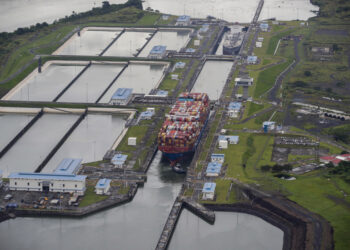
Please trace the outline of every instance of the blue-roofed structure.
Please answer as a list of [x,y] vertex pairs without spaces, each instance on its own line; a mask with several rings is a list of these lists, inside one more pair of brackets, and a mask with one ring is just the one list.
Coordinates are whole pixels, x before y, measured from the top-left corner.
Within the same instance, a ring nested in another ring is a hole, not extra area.
[[80,195],[84,194],[85,190],[86,190],[85,183],[87,176],[82,175],[68,174],[46,173],[30,173],[19,172],[15,173],[12,173],[8,176],[9,180],[9,186],[10,190],[34,191],[38,191],[63,192],[76,193]]
[[118,88],[114,94],[113,95],[111,99],[110,103],[114,105],[127,105],[127,103],[131,100],[132,94],[133,89],[131,88]]
[[260,25],[260,29],[265,32],[267,32],[269,27],[269,24],[267,23],[261,23]]
[[112,158],[111,162],[115,167],[119,168],[123,168],[127,159],[128,155],[122,154],[117,154]]
[[156,94],[157,96],[166,97],[168,96],[168,91],[162,90],[158,90]]
[[208,182],[206,183],[205,183],[202,190],[203,196],[203,200],[213,200],[215,196],[215,193],[216,183]]
[[240,102],[230,102],[228,108],[228,114],[231,118],[235,118],[239,116],[238,115],[242,106],[242,103]]
[[217,162],[222,164],[223,162],[224,164],[225,154],[212,154],[211,157],[211,162]]
[[247,63],[250,64],[256,64],[258,59],[257,56],[248,56],[247,59]]
[[143,120],[150,120],[154,114],[154,112],[150,111],[145,111],[140,114],[140,119]]
[[184,15],[180,16],[179,16],[176,23],[177,26],[188,26],[190,23],[190,18],[191,20],[190,16]]
[[207,167],[206,172],[206,176],[210,177],[214,177],[219,176],[220,172],[221,172],[222,164],[223,163],[215,162],[210,162]]
[[175,65],[175,69],[181,68],[181,69],[185,67],[186,63],[184,62],[177,62]]
[[203,24],[201,28],[199,29],[199,33],[206,33],[209,29],[209,24]]
[[197,50],[192,48],[188,48],[184,51],[187,53],[193,53]]
[[97,183],[95,187],[95,190],[96,194],[102,194],[100,195],[108,193],[109,189],[110,189],[110,185],[111,181],[110,179],[102,178],[104,179],[100,179]]
[[266,134],[268,132],[275,129],[275,127],[276,123],[272,121],[267,121],[263,122],[263,129]]
[[161,59],[165,56],[166,52],[166,48],[168,47],[161,45],[157,45],[152,48],[152,49],[149,53],[148,57],[151,59]]
[[79,170],[81,166],[82,159],[80,159],[66,158],[62,160],[58,166],[53,172],[53,173],[58,174],[76,174]]
[[221,135],[218,137],[218,141],[226,140],[230,143],[228,144],[238,144],[239,140],[239,136],[229,135]]

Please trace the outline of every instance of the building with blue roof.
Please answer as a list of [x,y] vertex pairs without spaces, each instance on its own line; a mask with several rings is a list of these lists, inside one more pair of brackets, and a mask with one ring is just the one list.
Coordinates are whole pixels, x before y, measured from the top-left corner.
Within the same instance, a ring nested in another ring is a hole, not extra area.
[[202,197],[203,200],[214,200],[215,196],[215,193],[216,183],[208,182],[204,184],[202,191],[203,196]]
[[102,178],[104,179],[99,179],[99,180],[96,185],[95,188],[95,190],[96,194],[101,195],[107,194],[110,188],[111,179],[110,181],[110,179]]
[[212,154],[211,157],[211,162],[217,162],[222,164],[224,163],[225,155],[226,154]]
[[219,141],[225,141],[225,140],[229,142],[229,144],[238,144],[239,140],[239,136],[229,135],[219,135],[218,140]]
[[186,26],[190,25],[190,21],[191,17],[186,15],[181,15],[183,16],[179,16],[176,23],[176,26]]
[[133,89],[131,88],[118,88],[111,98],[110,104],[117,105],[127,105],[129,101],[130,101],[132,97],[132,93]]
[[111,162],[115,167],[119,168],[123,168],[125,165],[125,163],[127,159],[128,155],[122,154],[117,154],[112,158]]
[[77,174],[77,173],[81,167],[81,165],[82,159],[81,159],[66,158],[62,160],[58,166],[53,172],[53,173],[58,174]]
[[168,91],[162,90],[158,90],[156,94],[156,96],[165,97],[169,96],[168,95]]
[[186,63],[184,62],[177,62],[174,67],[176,69],[181,69],[185,67]]
[[161,45],[157,45],[152,48],[152,49],[149,53],[148,58],[153,59],[161,59],[165,57],[166,53],[166,48],[168,47]]
[[267,32],[269,28],[269,24],[267,23],[261,23],[260,26],[261,31],[266,32]]
[[46,173],[30,173],[19,172],[15,173],[12,173],[8,176],[9,180],[9,186],[10,190],[33,191],[46,192],[76,193],[82,196],[86,189],[86,176],[82,175],[68,174]]
[[201,28],[199,29],[199,33],[206,33],[209,29],[209,24],[203,24]]
[[222,164],[223,163],[215,162],[210,162],[207,167],[206,172],[206,176],[211,177],[215,177],[219,176],[220,172],[221,172]]
[[247,59],[247,63],[250,64],[256,64],[258,60],[257,56],[248,56]]
[[184,51],[187,53],[193,53],[197,50],[192,48],[188,48]]
[[230,102],[228,106],[228,113],[229,117],[234,118],[238,117],[238,115],[242,106],[242,103],[240,102]]
[[266,134],[268,132],[275,129],[276,125],[276,123],[272,121],[267,121],[263,122],[263,129]]

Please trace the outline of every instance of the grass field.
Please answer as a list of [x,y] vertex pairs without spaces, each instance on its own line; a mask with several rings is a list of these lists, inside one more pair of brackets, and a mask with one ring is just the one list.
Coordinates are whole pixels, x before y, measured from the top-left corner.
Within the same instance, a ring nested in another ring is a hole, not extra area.
[[104,200],[108,198],[108,196],[104,195],[97,195],[94,191],[94,186],[87,186],[87,188],[85,192],[85,194],[82,199],[79,205],[79,207],[83,207],[99,202]]

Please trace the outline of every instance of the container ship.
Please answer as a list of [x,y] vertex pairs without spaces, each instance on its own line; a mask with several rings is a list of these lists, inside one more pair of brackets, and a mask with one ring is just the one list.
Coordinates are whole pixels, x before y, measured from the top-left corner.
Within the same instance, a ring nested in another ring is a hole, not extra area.
[[244,32],[234,33],[229,32],[231,33],[226,34],[225,39],[223,45],[223,54],[226,55],[233,55],[238,54],[239,51],[243,42],[244,36]]
[[166,116],[166,118],[158,134],[158,148],[173,165],[181,159],[191,155],[196,149],[200,141],[204,129],[207,123],[210,111],[209,98],[207,94],[203,93],[186,93],[181,94],[176,102],[172,107],[170,111]]

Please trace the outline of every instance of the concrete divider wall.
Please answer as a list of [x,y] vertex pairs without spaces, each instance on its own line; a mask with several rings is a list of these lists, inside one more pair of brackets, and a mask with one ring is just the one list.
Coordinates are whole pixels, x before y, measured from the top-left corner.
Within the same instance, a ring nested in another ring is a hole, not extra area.
[[101,56],[116,42],[125,32],[125,29],[123,29],[113,40],[109,43],[105,49],[103,49],[103,51],[98,55]]
[[8,143],[0,153],[0,158],[2,158],[11,148],[25,133],[29,130],[40,117],[42,117],[43,113],[44,113],[43,110],[41,110],[18,134]]
[[43,161],[37,168],[35,171],[36,172],[41,172],[41,171],[46,165],[54,155],[68,138],[72,133],[75,129],[87,115],[87,109],[71,127],[61,139],[51,151]]
[[158,31],[158,30],[159,29],[155,30],[144,44],[138,51],[135,56],[136,57],[138,57],[142,51],[152,39]]

